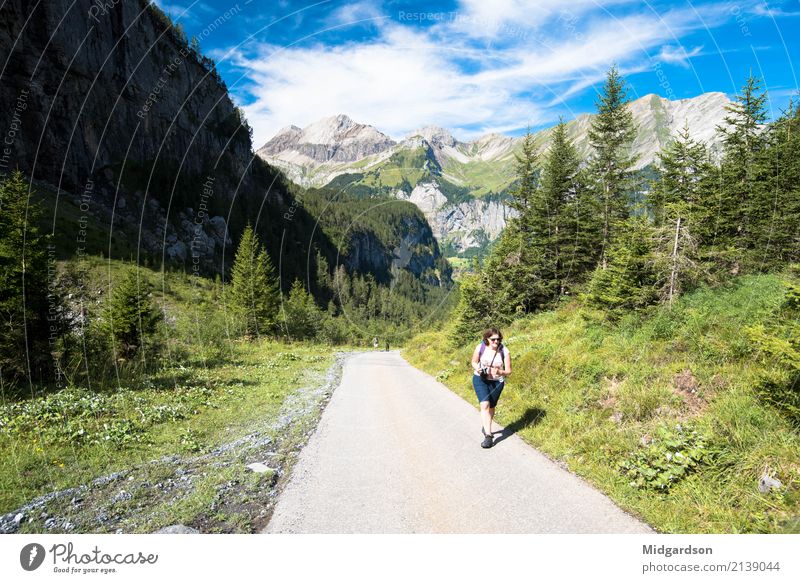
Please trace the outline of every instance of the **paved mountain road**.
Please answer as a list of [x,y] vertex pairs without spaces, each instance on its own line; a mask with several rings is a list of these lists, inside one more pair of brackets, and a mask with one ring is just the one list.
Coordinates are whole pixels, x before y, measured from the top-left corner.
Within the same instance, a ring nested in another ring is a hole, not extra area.
[[513,434],[501,440],[492,449],[481,449],[480,417],[477,409],[424,373],[409,365],[397,352],[371,352],[350,356],[344,365],[340,386],[335,390],[317,428],[302,452],[264,533],[646,533],[651,529],[618,508],[605,496],[579,478],[562,469]]

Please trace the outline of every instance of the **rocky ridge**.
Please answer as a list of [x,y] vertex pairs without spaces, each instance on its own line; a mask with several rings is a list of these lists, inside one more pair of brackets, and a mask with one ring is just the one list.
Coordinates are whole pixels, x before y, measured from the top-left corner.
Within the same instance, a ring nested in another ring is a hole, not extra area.
[[[264,159],[282,169],[290,179],[304,186],[323,186],[335,179],[337,185],[364,185],[377,191],[376,184],[397,198],[414,203],[423,211],[440,243],[447,243],[460,253],[495,239],[515,212],[501,201],[514,179],[515,154],[520,150],[522,138],[488,134],[467,142],[460,142],[446,129],[429,125],[412,132],[403,140],[395,142],[371,126],[357,124],[344,115],[321,120],[302,130],[294,126],[280,133],[257,152]],[[708,144],[713,152],[718,149],[716,127],[723,122],[730,101],[723,93],[706,93],[694,98],[671,101],[652,94],[637,99],[629,105],[638,131],[631,152],[637,155],[636,168],[641,169],[655,162],[657,154],[687,123],[694,138]],[[590,153],[588,134],[592,116],[584,113],[567,124],[568,133],[580,155],[586,158]],[[552,127],[533,134],[540,155],[547,151]],[[468,200],[450,200],[448,185],[466,191]],[[396,165],[397,156],[417,161],[418,166]],[[486,194],[499,195],[482,202]],[[407,152],[420,152],[416,157],[408,157]],[[398,174],[403,180],[391,181]]]

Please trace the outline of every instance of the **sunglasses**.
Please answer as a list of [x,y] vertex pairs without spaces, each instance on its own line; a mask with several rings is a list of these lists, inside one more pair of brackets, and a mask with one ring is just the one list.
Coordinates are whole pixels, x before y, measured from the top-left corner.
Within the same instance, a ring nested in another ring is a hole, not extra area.
[[489,338],[489,341],[494,342],[500,341],[500,338]]

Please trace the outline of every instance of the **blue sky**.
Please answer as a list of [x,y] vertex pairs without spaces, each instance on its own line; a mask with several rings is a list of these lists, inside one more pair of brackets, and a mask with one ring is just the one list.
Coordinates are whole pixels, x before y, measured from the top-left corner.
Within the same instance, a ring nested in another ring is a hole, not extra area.
[[458,139],[467,140],[492,131],[517,136],[529,126],[536,129],[594,110],[594,100],[610,65],[616,63],[627,80],[632,99],[652,93],[671,99],[684,99],[715,90],[734,96],[752,70],[769,90],[771,115],[778,115],[798,89],[800,70],[800,0],[657,2],[622,0],[452,0],[447,2],[384,0],[347,2],[335,0],[157,0],[157,4],[200,40],[203,52],[217,60],[219,70],[254,129],[254,147],[259,147],[281,128],[291,124],[303,127],[320,118],[343,113],[399,139],[424,124],[450,128]]

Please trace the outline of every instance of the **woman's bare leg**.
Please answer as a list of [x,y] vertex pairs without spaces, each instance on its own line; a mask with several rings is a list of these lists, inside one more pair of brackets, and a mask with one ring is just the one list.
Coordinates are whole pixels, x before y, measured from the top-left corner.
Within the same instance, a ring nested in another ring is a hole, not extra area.
[[486,435],[491,435],[492,417],[490,413],[489,402],[487,401],[481,401],[480,404],[482,422],[484,431]]

